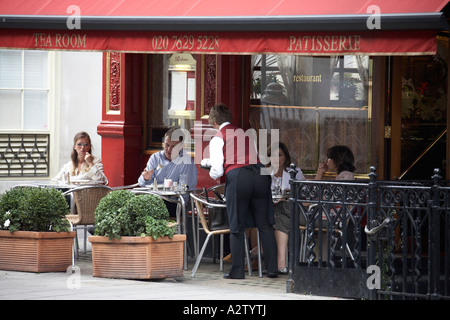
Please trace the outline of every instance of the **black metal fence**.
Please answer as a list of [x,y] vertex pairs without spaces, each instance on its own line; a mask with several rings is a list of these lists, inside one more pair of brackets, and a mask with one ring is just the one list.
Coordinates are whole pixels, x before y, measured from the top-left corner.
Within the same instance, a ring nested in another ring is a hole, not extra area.
[[450,299],[450,187],[441,178],[437,169],[431,181],[377,181],[375,170],[372,166],[368,181],[301,181],[291,180],[291,200],[292,207],[291,230],[289,248],[289,278],[287,282],[287,292],[356,298],[379,299]]

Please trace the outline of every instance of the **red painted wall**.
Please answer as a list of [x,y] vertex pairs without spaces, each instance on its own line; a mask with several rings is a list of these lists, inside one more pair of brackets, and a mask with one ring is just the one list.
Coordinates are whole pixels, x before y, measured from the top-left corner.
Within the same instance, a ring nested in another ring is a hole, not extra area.
[[[102,136],[102,160],[104,165],[104,169],[109,181],[109,185],[113,187],[136,183],[142,169],[140,165],[140,157],[142,141],[142,109],[144,105],[143,85],[144,77],[144,61],[145,55],[139,54],[120,54],[120,57],[111,64],[112,59],[109,59],[111,68],[108,68],[107,53],[104,53],[103,78],[105,85],[103,91],[102,121],[97,129],[98,134]],[[118,110],[111,110],[112,92],[118,93]],[[111,88],[115,85],[115,89]],[[109,108],[107,102],[109,100]]]

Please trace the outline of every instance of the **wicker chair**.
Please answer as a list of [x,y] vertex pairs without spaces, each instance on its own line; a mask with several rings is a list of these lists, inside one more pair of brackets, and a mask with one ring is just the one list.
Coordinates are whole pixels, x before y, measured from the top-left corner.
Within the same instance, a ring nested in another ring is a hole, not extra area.
[[[65,216],[73,225],[74,230],[80,229],[84,229],[84,253],[86,253],[87,233],[87,225],[95,225],[95,219],[94,212],[100,201],[104,197],[110,192],[112,191],[112,188],[104,185],[89,185],[85,186],[82,186],[71,189],[63,193],[64,196],[69,195],[72,197],[71,206],[71,214]],[[76,245],[76,256],[78,259],[78,236],[76,236],[74,245]]]

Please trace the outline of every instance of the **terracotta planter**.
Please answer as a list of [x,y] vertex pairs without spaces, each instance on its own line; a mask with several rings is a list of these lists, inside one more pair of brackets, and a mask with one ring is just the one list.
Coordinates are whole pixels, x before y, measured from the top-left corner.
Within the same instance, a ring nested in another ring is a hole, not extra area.
[[120,239],[109,240],[109,237],[97,236],[90,236],[89,239],[92,245],[93,276],[105,278],[140,279],[157,279],[183,276],[183,246],[186,239],[186,235],[174,235],[173,238],[165,237],[155,240],[151,237],[123,237]]
[[72,263],[73,254],[72,251],[73,242],[76,232],[43,232],[21,231],[11,232],[7,230],[0,230],[0,269],[5,270],[35,272],[65,272]]

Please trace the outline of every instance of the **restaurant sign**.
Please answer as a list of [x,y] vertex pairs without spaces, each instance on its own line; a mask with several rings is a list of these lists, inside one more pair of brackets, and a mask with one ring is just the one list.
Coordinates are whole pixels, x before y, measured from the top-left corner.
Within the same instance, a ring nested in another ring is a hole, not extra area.
[[244,54],[269,53],[307,55],[332,55],[355,54],[383,55],[414,54],[435,54],[436,48],[436,34],[432,31],[386,31],[338,32],[188,32],[114,31],[64,30],[60,31],[48,30],[34,30],[18,29],[14,30],[0,29],[0,48],[58,50],[82,50],[161,53],[182,52],[220,54]]

